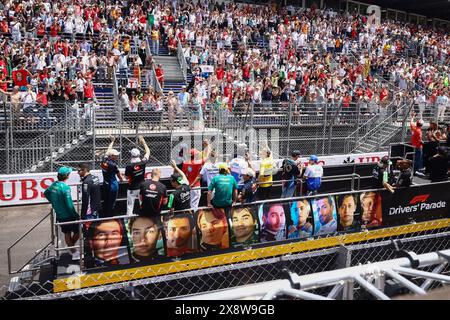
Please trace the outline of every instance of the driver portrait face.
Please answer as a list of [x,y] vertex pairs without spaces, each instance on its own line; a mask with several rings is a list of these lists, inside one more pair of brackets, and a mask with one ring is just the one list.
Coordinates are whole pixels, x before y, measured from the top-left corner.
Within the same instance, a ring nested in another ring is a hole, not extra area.
[[270,205],[267,212],[263,214],[263,223],[266,227],[266,229],[274,232],[278,232],[280,229],[284,228],[286,219],[284,209],[282,205],[278,204],[273,204],[275,205]]
[[190,224],[190,220],[186,217],[176,217],[169,220],[166,225],[167,245],[168,248],[184,248],[189,245],[189,241],[192,235],[192,229]]
[[348,227],[352,225],[354,220],[354,214],[356,210],[356,204],[355,197],[352,195],[344,195],[341,203],[338,208],[338,212],[340,219],[340,223],[342,227]]
[[376,193],[372,192],[369,192],[361,194],[361,206],[363,211],[362,216],[362,223],[366,223],[371,221],[375,215],[376,194]]
[[303,200],[301,200],[297,201],[295,206],[292,208],[295,210],[294,214],[296,214],[298,218],[298,226],[304,226],[306,223],[310,213],[310,207],[307,199]]
[[200,210],[198,214],[197,224],[199,229],[201,233],[201,242],[206,244],[215,245],[222,245],[224,237],[228,235],[228,229],[226,217],[224,210],[213,209],[211,210]]
[[122,228],[118,220],[111,220],[109,221],[103,221],[96,225],[93,232],[93,236],[91,240],[89,240],[90,246],[93,251],[95,257],[105,261],[108,261],[119,258],[119,253],[118,253],[122,240],[123,236],[122,232]]
[[236,242],[240,243],[244,242],[253,236],[257,225],[256,220],[252,214],[249,208],[238,208],[233,210],[232,215],[232,226],[233,232],[236,238]]
[[324,225],[328,223],[333,220],[333,210],[332,203],[330,203],[330,199],[327,197],[323,198],[319,198],[317,201],[317,210],[319,214],[319,220],[322,225]]
[[153,218],[147,217],[138,217],[134,219],[130,225],[130,229],[133,246],[133,252],[138,255],[144,257],[152,255],[155,252],[157,243],[159,236],[159,231],[158,226]]

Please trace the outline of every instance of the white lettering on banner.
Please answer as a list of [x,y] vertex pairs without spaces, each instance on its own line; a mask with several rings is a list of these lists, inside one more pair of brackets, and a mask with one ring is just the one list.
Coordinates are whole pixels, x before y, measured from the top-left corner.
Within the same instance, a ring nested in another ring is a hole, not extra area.
[[440,202],[430,203],[422,203],[414,205],[412,205],[404,207],[400,206],[395,208],[390,208],[389,211],[389,215],[395,215],[413,213],[423,211],[445,208],[446,206],[446,201],[438,201]]
[[[45,189],[49,187],[56,179],[57,173],[36,173],[8,175],[0,175],[0,206],[6,206],[45,203],[47,202],[43,193]],[[328,156],[319,157],[319,163],[326,166],[337,165],[341,165],[347,163],[373,163],[378,161],[388,153],[385,152],[377,152],[379,153]],[[71,186],[73,200],[77,199],[76,186],[80,184],[80,178],[77,172],[73,172],[69,177],[67,184]],[[159,167],[161,171],[161,179],[169,178],[173,172],[173,168],[169,166]],[[101,183],[103,179],[101,170],[92,170],[91,173],[99,177]],[[150,178],[151,172],[151,168],[147,168],[145,179]],[[259,161],[254,161],[255,170],[259,170]],[[275,160],[278,167],[281,168],[282,159]],[[307,166],[308,158],[300,158]],[[123,173],[124,169],[119,170]]]

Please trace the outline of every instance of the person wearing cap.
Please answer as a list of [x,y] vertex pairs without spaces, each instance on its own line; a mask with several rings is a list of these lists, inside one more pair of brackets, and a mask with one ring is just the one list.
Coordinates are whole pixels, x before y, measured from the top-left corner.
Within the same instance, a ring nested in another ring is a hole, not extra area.
[[141,160],[140,155],[140,149],[134,148],[130,151],[131,155],[131,159],[130,163],[126,166],[125,171],[125,175],[128,179],[127,192],[127,215],[133,215],[133,211],[136,199],[139,199],[140,189],[141,184],[144,182],[145,176],[145,168],[148,161],[150,155],[150,151],[143,137],[139,135],[138,139],[141,144],[144,148],[145,152],[144,156]]
[[111,142],[107,149],[106,154],[103,160],[100,165],[101,169],[102,169],[103,179],[102,193],[103,197],[103,208],[102,217],[108,217],[113,216],[113,211],[117,197],[118,189],[119,185],[118,184],[117,177],[122,183],[123,177],[118,168],[118,156],[121,154],[115,149],[113,149],[115,138],[111,136]]
[[170,178],[171,186],[175,189],[169,196],[167,205],[172,215],[175,211],[184,210],[189,210],[191,206],[191,202],[190,189],[188,180],[183,171],[178,168],[174,160],[171,160],[171,166],[173,167],[174,171]]
[[[70,188],[66,183],[72,170],[70,167],[60,167],[57,174],[57,181],[54,182],[44,191],[44,195],[51,204],[56,216],[56,221],[61,223],[65,222],[76,221],[80,218],[74,207]],[[74,247],[79,238],[79,224],[69,224],[67,225],[61,225],[61,230],[65,237],[65,241],[68,247]],[[80,253],[74,248],[70,250],[73,260],[78,260],[80,257]]]
[[389,166],[393,163],[390,161],[388,156],[383,156],[380,160],[375,166],[373,169],[372,174],[372,182],[373,180],[372,187],[375,188],[384,188],[391,192],[392,193],[394,193],[394,189],[390,184],[390,182],[392,175],[391,171]]
[[237,189],[238,187],[236,181],[229,173],[229,166],[225,163],[218,163],[219,174],[212,179],[211,183],[208,187],[207,203],[208,207],[230,209],[237,199]]
[[447,181],[450,167],[450,159],[448,155],[448,148],[442,146],[438,148],[438,153],[430,158],[430,178],[431,182]]
[[282,178],[283,182],[282,187],[282,193],[281,198],[289,198],[293,197],[296,185],[296,180],[301,173],[302,169],[302,165],[300,157],[300,150],[294,150],[291,154],[291,159],[284,159],[282,165]]
[[259,200],[268,200],[271,196],[273,176],[276,172],[276,165],[273,159],[270,149],[267,147],[262,149],[260,153],[261,161],[259,171],[258,181],[259,185],[258,187],[257,194]]
[[250,203],[254,202],[255,198],[256,189],[256,185],[254,181],[255,174],[254,170],[250,168],[246,168],[242,175],[243,179],[243,185],[239,187],[238,192],[239,192],[238,197],[238,201],[242,203],[242,204],[246,203]]
[[321,185],[321,181],[323,174],[323,169],[322,165],[318,164],[318,157],[315,155],[311,155],[309,158],[308,166],[306,168],[304,174],[305,180],[306,178],[307,195],[313,195],[317,194],[317,192]]
[[87,163],[83,163],[78,170],[78,173],[81,179],[82,200],[81,213],[81,219],[93,219],[98,218],[99,214],[101,210],[101,185],[100,181],[98,177],[90,173],[90,165]]
[[414,121],[415,115],[413,111],[410,122],[411,134],[411,144],[415,149],[414,168],[413,170],[415,175],[424,176],[424,174],[418,171],[423,169],[423,145],[422,132],[423,120],[421,119],[416,122]]

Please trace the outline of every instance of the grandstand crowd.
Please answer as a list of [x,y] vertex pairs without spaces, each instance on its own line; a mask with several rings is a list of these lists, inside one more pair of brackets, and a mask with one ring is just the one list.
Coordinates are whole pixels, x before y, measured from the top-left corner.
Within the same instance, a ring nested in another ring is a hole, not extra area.
[[[127,90],[120,97],[120,107],[131,112],[150,111],[167,113],[172,126],[176,113],[195,112],[202,119],[208,116],[208,109],[225,109],[231,112],[245,111],[250,105],[268,111],[274,106],[283,110],[290,102],[293,106],[292,113],[301,113],[304,106],[320,110],[324,103],[343,108],[358,104],[360,112],[379,113],[393,112],[405,103],[414,103],[420,118],[427,110],[437,122],[442,122],[449,103],[449,60],[450,40],[447,32],[422,26],[388,20],[376,25],[374,17],[350,13],[339,14],[330,9],[320,10],[316,7],[289,11],[284,7],[227,3],[211,1],[81,1],[69,0],[54,2],[38,0],[22,1],[7,0],[0,3],[0,91],[7,95],[14,113],[19,118],[48,127],[49,109],[59,118],[63,118],[67,106],[90,119],[93,110],[97,108],[94,82],[101,86],[117,72],[118,84],[124,88],[128,86],[128,75],[132,74],[139,79],[138,90]],[[153,64],[152,56],[158,55],[160,46],[167,47],[170,54],[177,55],[179,44],[194,78],[182,93],[165,96],[150,86],[141,88],[141,77],[148,78],[154,66],[157,81],[164,87],[164,66]]]

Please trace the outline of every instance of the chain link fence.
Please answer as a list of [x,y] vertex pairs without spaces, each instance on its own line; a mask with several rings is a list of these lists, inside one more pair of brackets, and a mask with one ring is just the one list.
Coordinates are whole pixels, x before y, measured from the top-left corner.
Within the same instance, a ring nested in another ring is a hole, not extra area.
[[[227,254],[189,260],[181,264],[185,271],[180,271],[180,261],[152,266],[145,266],[122,270],[124,272],[84,274],[80,276],[76,273],[72,276],[52,283],[39,281],[39,273],[22,275],[22,280],[12,281],[9,287],[2,287],[2,299],[38,299],[111,300],[164,299],[275,280],[285,277],[285,270],[303,275],[392,259],[399,256],[399,249],[419,254],[448,249],[450,245],[450,228],[444,227],[437,220],[421,224],[397,227],[398,236],[389,236],[385,229],[373,230],[362,234],[361,241],[354,243],[349,242],[349,235],[322,237],[304,242],[301,251],[292,249],[295,243],[288,243],[245,251],[246,260],[239,263]],[[356,283],[354,290],[354,299],[371,299]],[[333,288],[321,288],[311,293],[326,294]],[[434,281],[429,288],[436,288],[443,284]],[[440,273],[448,274],[449,270],[446,266]],[[36,260],[42,259],[47,255],[43,252],[41,257]],[[120,276],[127,280],[119,283]],[[401,291],[392,289],[397,294]]]
[[[135,107],[124,109],[122,105],[108,105],[101,101],[77,103],[51,103],[48,108],[36,106],[24,108],[5,104],[0,118],[0,159],[2,173],[45,172],[57,170],[60,165],[76,166],[81,162],[90,162],[95,168],[109,145],[111,135],[116,137],[115,148],[122,152],[118,164],[123,167],[129,160],[129,149],[142,147],[137,143],[137,135],[144,136],[151,150],[150,165],[155,166],[167,165],[172,157],[177,157],[174,147],[201,149],[203,139],[213,140],[225,158],[231,159],[243,144],[256,157],[259,148],[268,147],[272,149],[274,156],[285,157],[293,150],[299,150],[304,154],[316,154],[320,155],[349,153],[353,151],[368,152],[384,150],[390,142],[406,141],[407,116],[414,105],[395,107],[391,104],[384,109],[373,108],[364,103],[352,104],[348,106],[324,103],[302,103],[292,102],[269,103],[242,102],[233,106],[221,104],[192,104],[181,106],[164,98],[159,104],[138,102]],[[434,113],[428,109],[423,112],[423,119],[431,121]],[[446,110],[446,120],[450,119],[450,110]]]

